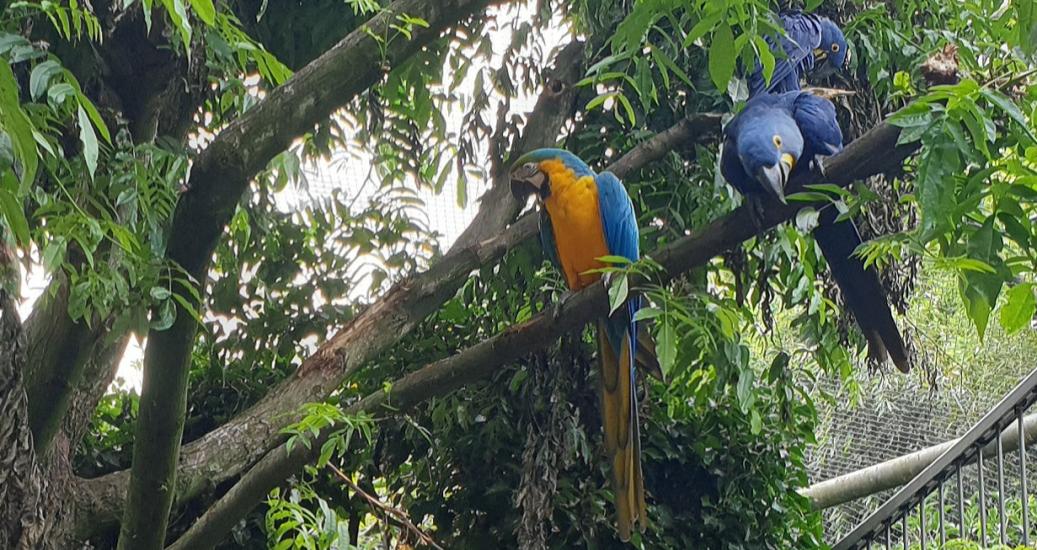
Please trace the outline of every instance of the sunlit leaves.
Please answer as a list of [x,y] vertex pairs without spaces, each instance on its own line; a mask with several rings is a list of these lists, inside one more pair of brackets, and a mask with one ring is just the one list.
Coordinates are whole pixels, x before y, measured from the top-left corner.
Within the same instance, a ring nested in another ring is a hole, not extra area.
[[49,0],[44,0],[40,2],[22,1],[10,3],[4,10],[22,10],[44,14],[61,37],[67,40],[75,40],[81,38],[84,32],[89,40],[100,41],[102,32],[101,25],[87,2],[88,9],[80,8],[78,0],[70,0],[66,3]]
[[93,177],[97,169],[97,164],[99,152],[97,138],[94,132],[88,115],[81,105],[78,109],[78,119],[80,130],[80,139],[84,146],[84,157],[90,176]]
[[990,217],[969,239],[967,249],[969,258],[991,267],[987,269],[969,269],[960,271],[959,288],[966,307],[966,312],[975,325],[980,337],[984,336],[989,320],[989,316],[995,305],[1003,284],[1003,274],[997,271],[997,267],[1001,265],[1000,254],[1003,247],[1003,242],[1000,233],[994,231],[994,220]]
[[961,163],[959,150],[951,143],[938,142],[929,146],[920,160],[917,182],[919,202],[921,209],[921,226],[924,235],[934,235],[948,227],[951,222],[951,215],[955,202],[956,177],[960,177]]
[[194,13],[207,25],[212,27],[215,23],[216,11],[213,0],[190,0],[190,4]]
[[611,315],[617,310],[624,305],[629,293],[629,279],[625,273],[618,273],[613,277],[608,277],[609,282],[608,293],[610,309],[609,314]]
[[39,99],[48,90],[51,78],[61,72],[62,66],[55,60],[51,59],[38,64],[33,69],[30,76],[29,87],[30,95],[33,100]]
[[4,62],[0,62],[0,128],[9,136],[17,161],[21,164],[20,179],[21,183],[18,192],[19,196],[25,193],[35,178],[38,165],[36,144],[33,134],[33,125],[21,107],[19,99],[18,86],[10,66]]
[[1010,334],[1018,331],[1029,326],[1037,310],[1037,302],[1035,298],[1033,284],[1025,283],[1012,287],[1005,295],[1005,301],[1000,311],[1000,318],[1001,326]]
[[726,90],[729,82],[734,73],[736,58],[733,35],[730,26],[721,23],[714,32],[709,50],[708,63],[709,73],[714,84],[719,90]]

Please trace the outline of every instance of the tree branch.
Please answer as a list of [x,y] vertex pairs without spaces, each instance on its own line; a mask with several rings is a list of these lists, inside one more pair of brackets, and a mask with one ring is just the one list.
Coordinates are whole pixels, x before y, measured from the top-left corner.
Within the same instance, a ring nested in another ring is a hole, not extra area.
[[431,546],[439,550],[444,550],[434,539],[413,523],[405,512],[389,504],[383,503],[375,496],[369,494],[363,490],[355,483],[343,472],[332,464],[327,465],[335,474],[339,478],[374,509],[382,512],[385,517],[392,516],[420,540],[423,544]]
[[[180,200],[174,214],[167,255],[190,273],[196,281],[204,281],[217,242],[252,176],[295,139],[383,77],[385,67],[394,66],[442,34],[446,28],[489,4],[489,0],[398,0],[298,72],[240,118],[223,130],[194,162],[187,191]],[[186,402],[188,364],[197,324],[183,308],[178,306],[176,322],[166,331],[151,331],[144,361],[144,379],[136,429],[132,471],[118,548],[162,548],[173,495]],[[429,27],[415,27],[407,38],[391,29],[400,14],[423,18]]]
[[[389,401],[398,414],[430,398],[443,395],[467,383],[483,378],[505,365],[551,344],[561,335],[607,313],[607,294],[603,283],[599,281],[566,301],[558,314],[540,314],[455,355],[415,371],[392,384],[389,393],[375,392],[348,409],[350,413],[371,412]],[[283,445],[270,452],[244,475],[222,498],[213,505],[171,549],[206,548],[217,542],[274,487],[315,457],[327,435],[326,431],[308,448],[297,444],[290,449]],[[900,129],[882,122],[826,163],[826,178],[815,173],[800,177],[790,184],[793,190],[810,183],[826,182],[846,186],[854,181],[898,167],[916,148],[918,144],[896,145]],[[756,235],[756,230],[744,206],[651,255],[665,270],[664,281],[704,264],[720,253]],[[793,217],[806,203],[784,205],[773,202],[768,204],[761,221],[764,228],[770,228]],[[499,238],[519,242],[533,235],[535,220],[527,215]],[[627,169],[617,161],[620,172],[635,168],[632,162]]]
[[[583,75],[584,66],[583,59],[585,44],[575,39],[557,54],[552,71],[523,129],[522,135],[513,146],[512,151],[523,151],[556,145],[563,125],[572,118],[577,92],[575,84]],[[450,252],[461,250],[498,234],[511,224],[525,205],[514,198],[510,189],[510,179],[506,169],[493,175],[491,188],[480,197],[480,208],[473,220],[451,247]]]
[[[537,216],[528,214],[493,238],[483,239],[465,248],[452,250],[427,271],[399,282],[382,297],[321,346],[315,354],[305,360],[296,373],[273,389],[265,398],[227,423],[184,447],[177,475],[176,497],[181,500],[196,497],[205,489],[234,478],[250,467],[283,440],[280,430],[294,419],[289,415],[305,403],[324,399],[361,365],[398,340],[455,293],[472,272],[489,263],[499,261],[507,251],[536,235]],[[82,480],[78,506],[91,513],[81,515],[74,530],[82,536],[90,535],[100,526],[116,522],[125,503],[123,497],[130,472],[121,471],[94,479]],[[608,168],[621,177],[660,157],[658,144],[665,142],[674,147],[678,135],[687,140],[703,140],[718,134],[720,115],[709,113],[690,117],[691,123],[679,122],[680,132],[663,131],[619,159]],[[266,494],[265,488],[248,501],[250,507]],[[530,121],[539,119],[531,114]],[[543,146],[532,142],[531,147]]]
[[[0,455],[0,548],[35,548],[45,542],[48,518],[43,515],[56,513],[40,505],[47,495],[47,479],[42,475],[28,423],[28,406],[22,378],[25,367],[25,336],[14,298],[6,289],[6,276],[12,271],[7,261],[14,257],[7,254],[6,245],[0,245],[0,408],[4,413],[0,420],[0,444],[3,451]],[[17,267],[12,272],[18,277]]]
[[[820,510],[846,503],[907,484],[961,439],[957,438],[952,440],[928,447],[817,483],[798,492],[803,496],[809,499],[814,510]],[[1017,424],[1013,423],[1002,430],[1000,437],[1003,455],[1019,449],[1020,438]],[[1028,415],[1023,418],[1023,430],[1026,448],[1037,442],[1037,413]],[[992,441],[983,448],[983,456],[994,457],[998,451],[996,441]]]

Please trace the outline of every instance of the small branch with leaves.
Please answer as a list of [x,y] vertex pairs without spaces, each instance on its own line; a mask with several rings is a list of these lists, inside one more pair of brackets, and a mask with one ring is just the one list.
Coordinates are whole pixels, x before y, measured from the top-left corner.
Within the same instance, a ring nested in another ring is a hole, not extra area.
[[362,489],[347,475],[341,470],[332,464],[327,464],[328,468],[332,470],[336,476],[352,490],[363,499],[374,509],[380,512],[385,516],[394,518],[399,523],[409,532],[416,536],[421,543],[435,548],[439,550],[444,550],[433,538],[412,522],[406,512],[389,504],[366,492]]

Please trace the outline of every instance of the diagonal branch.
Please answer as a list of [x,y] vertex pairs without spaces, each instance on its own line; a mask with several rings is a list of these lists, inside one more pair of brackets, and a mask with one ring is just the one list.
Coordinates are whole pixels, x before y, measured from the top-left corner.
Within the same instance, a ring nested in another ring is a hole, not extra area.
[[[382,391],[375,392],[351,407],[349,413],[372,412],[388,402],[392,404],[391,414],[397,413],[487,376],[501,367],[530,353],[550,345],[561,335],[607,313],[606,288],[599,282],[567,299],[559,314],[540,314],[457,354],[422,368],[393,383],[388,394]],[[252,468],[170,548],[181,549],[211,546],[221,539],[229,529],[271,490],[304,465],[314,460],[327,434],[323,433],[310,447],[296,445],[289,449],[283,445],[270,452]],[[900,129],[883,122],[826,162],[826,171],[830,176],[823,178],[814,174],[798,178],[792,185],[797,186],[823,181],[843,186],[872,175],[897,168],[916,149],[917,144],[897,145]],[[740,208],[650,255],[664,268],[664,281],[704,264],[717,255],[756,235],[756,230],[745,207]],[[768,205],[761,221],[763,228],[770,228],[792,218],[805,204],[782,205],[775,202]],[[526,217],[507,231],[500,239],[516,240],[515,235],[534,231],[531,217]]]
[[[184,475],[185,497],[200,489],[206,481],[213,483],[233,478],[283,439],[279,431],[291,418],[286,415],[308,401],[324,399],[361,365],[400,338],[452,296],[473,270],[502,258],[507,251],[534,236],[537,230],[536,216],[528,215],[497,236],[448,253],[428,271],[399,283],[382,299],[360,315],[303,363],[298,372],[242,416],[241,421],[233,421],[215,430],[185,450]],[[621,177],[660,157],[676,144],[705,139],[719,131],[719,115],[708,113],[684,119],[672,129],[654,136],[608,167]],[[114,474],[87,484],[102,484],[97,489],[104,495],[119,483]],[[215,540],[229,526],[213,522],[211,531],[194,540]],[[245,493],[243,500],[250,509],[269,490],[264,488],[255,494]],[[238,457],[232,468],[213,463],[227,457]],[[540,147],[549,143],[528,143],[528,147]],[[214,448],[219,449],[217,456],[212,457]],[[104,499],[111,505],[111,497]]]
[[[204,281],[217,242],[251,178],[296,138],[378,81],[388,67],[395,66],[441,35],[446,28],[488,6],[489,0],[397,0],[296,74],[240,118],[223,130],[193,163],[187,191],[176,206],[166,257],[182,266],[197,281]],[[132,470],[118,548],[158,548],[162,547],[174,492],[185,410],[189,358],[198,324],[181,305],[175,323],[166,331],[151,331],[144,361],[144,377],[135,437]],[[417,27],[406,37],[392,29],[401,13],[425,20],[428,27]],[[199,310],[199,300],[190,305]]]
[[369,494],[362,489],[355,483],[342,470],[331,464],[327,465],[335,474],[339,478],[371,506],[373,510],[377,510],[382,512],[384,516],[391,516],[403,525],[406,529],[417,537],[423,544],[431,546],[439,550],[444,550],[434,539],[413,523],[405,512],[389,504],[381,502],[377,497]]
[[[500,234],[514,217],[513,211],[507,219],[494,219],[494,215],[483,215],[478,229],[466,232],[471,246],[457,247],[439,261],[433,270],[401,282],[333,338],[291,378],[273,390],[259,403],[201,439],[185,447],[178,474],[176,495],[179,500],[196,496],[205,488],[237,476],[280,441],[279,431],[290,419],[286,416],[304,403],[323,399],[341,383],[353,367],[392,343],[451,296],[473,270],[501,256],[520,241],[496,241],[483,243],[488,237]],[[532,148],[554,145],[564,124],[571,118],[576,92],[573,85],[582,75],[582,43],[575,42],[562,50],[533,111],[529,115],[518,146]],[[92,533],[101,525],[115,523],[124,507],[123,497],[129,472],[123,471],[83,483],[90,489],[78,492],[85,510],[90,510],[74,528],[81,535]],[[494,180],[493,188],[505,190],[510,199],[507,176]],[[535,229],[535,221],[531,220],[524,235],[531,235]],[[353,355],[343,355],[340,350],[358,346]],[[484,205],[491,206],[497,202],[483,198]]]
[[[557,53],[553,68],[536,103],[532,112],[523,128],[522,136],[513,145],[512,150],[521,151],[555,145],[565,123],[572,118],[576,104],[577,90],[574,84],[583,76],[584,68],[583,60],[585,45],[582,41],[574,40]],[[525,205],[516,200],[511,193],[509,177],[505,170],[493,175],[492,187],[480,197],[480,208],[473,220],[451,247],[451,252],[466,248],[498,234],[511,224]]]

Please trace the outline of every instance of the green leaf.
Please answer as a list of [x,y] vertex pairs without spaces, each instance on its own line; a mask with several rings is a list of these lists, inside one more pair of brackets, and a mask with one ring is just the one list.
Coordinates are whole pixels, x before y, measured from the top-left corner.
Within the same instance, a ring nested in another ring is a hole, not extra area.
[[773,54],[769,46],[762,36],[756,35],[753,39],[763,71],[764,80],[769,86],[772,77],[776,62]]
[[982,88],[981,93],[984,97],[1003,111],[1025,131],[1031,140],[1037,141],[1037,137],[1034,136],[1030,123],[1019,107],[1008,98],[999,92],[988,88]]
[[887,119],[889,123],[902,128],[906,128],[914,126],[927,126],[931,124],[933,120],[933,115],[931,111],[931,107],[926,102],[915,102],[896,112]]
[[14,235],[16,241],[20,247],[27,247],[30,243],[30,237],[28,224],[23,209],[21,202],[15,196],[5,189],[0,189],[0,211],[6,223]]
[[184,0],[162,0],[162,3],[175,27],[179,30],[184,48],[188,58],[190,58],[191,52],[190,46],[192,31],[183,1]]
[[767,381],[770,383],[776,383],[783,379],[791,357],[786,352],[778,352],[772,362],[767,373]]
[[50,87],[48,91],[48,101],[52,107],[60,107],[68,97],[75,94],[75,90],[72,85],[71,85],[66,82],[59,82]]
[[169,298],[172,294],[170,290],[165,287],[156,286],[151,288],[149,293],[151,297],[157,301],[165,300]]
[[736,55],[732,31],[729,25],[722,23],[717,28],[713,35],[708,57],[708,65],[709,73],[714,84],[720,92],[726,92],[728,83],[734,74]]
[[595,259],[607,264],[620,265],[628,265],[633,264],[631,260],[625,257],[616,255],[604,255]]
[[643,307],[637,311],[633,318],[634,321],[640,321],[652,319],[659,317],[663,313],[661,309],[650,307]]
[[636,125],[636,117],[633,109],[631,104],[624,94],[620,93],[615,95],[618,102],[624,109],[628,119],[631,125]]
[[963,271],[960,279],[959,288],[969,317],[976,327],[980,338],[984,337],[990,314],[997,300],[1005,278],[998,271],[998,267],[1003,265],[1000,255],[1003,245],[1001,233],[994,231],[994,216],[989,216],[980,229],[974,232],[969,239],[967,249],[968,257],[993,267],[994,273],[979,271]]
[[1037,47],[1037,6],[1034,2],[1025,0],[1018,0],[1013,3],[1016,9],[1016,22],[1018,29],[1017,41],[1021,49],[1028,55],[1032,55]]
[[668,377],[674,365],[676,357],[676,349],[675,332],[672,319],[668,317],[664,316],[660,324],[660,328],[657,339],[657,345],[656,350],[661,370]]
[[752,391],[755,376],[752,368],[744,368],[740,371],[736,389],[736,393],[740,409],[744,413],[748,411],[753,396]]
[[608,100],[615,97],[617,94],[614,92],[610,92],[601,94],[590,100],[585,107],[585,110],[590,111],[597,107],[602,105]]
[[1037,309],[1033,286],[1030,282],[1015,286],[1006,293],[1006,300],[1000,311],[1000,321],[1003,328],[1010,334],[1014,333],[1030,325]]
[[96,128],[106,142],[111,144],[110,132],[95,106],[78,88],[78,81],[75,86],[76,90],[77,99],[80,105],[86,112]]
[[88,115],[81,104],[78,109],[78,120],[80,128],[80,139],[84,147],[84,158],[88,168],[89,173],[92,180],[96,172],[99,152],[97,138],[89,119]]
[[683,45],[685,48],[690,47],[696,41],[704,36],[716,27],[720,20],[725,14],[724,8],[721,8],[715,12],[704,17],[695,24],[685,39]]
[[12,145],[22,167],[18,195],[22,195],[28,191],[29,187],[35,179],[38,166],[38,159],[33,125],[21,107],[19,99],[19,87],[9,64],[5,62],[0,62],[0,127],[7,131],[11,139]]
[[172,326],[176,317],[176,310],[173,301],[167,300],[162,302],[160,306],[154,312],[152,317],[151,326],[152,330],[161,331],[166,330]]
[[33,69],[30,75],[30,94],[33,100],[40,98],[47,90],[52,77],[61,72],[62,66],[55,60],[48,60],[36,65]]
[[212,0],[190,0],[191,8],[205,24],[211,26],[215,25],[215,19],[216,11]]
[[954,175],[960,168],[960,157],[958,149],[951,142],[943,141],[929,146],[923,153],[919,163],[919,171],[917,181],[918,195],[921,212],[923,236],[927,240],[949,225],[949,215],[955,209],[955,182]]
[[56,271],[64,260],[67,245],[65,239],[61,238],[54,238],[45,247],[43,253],[43,265],[45,269],[51,272]]
[[615,278],[610,282],[608,290],[610,308],[609,315],[611,315],[624,304],[628,296],[629,284],[628,278],[626,273],[617,273],[618,280]]

